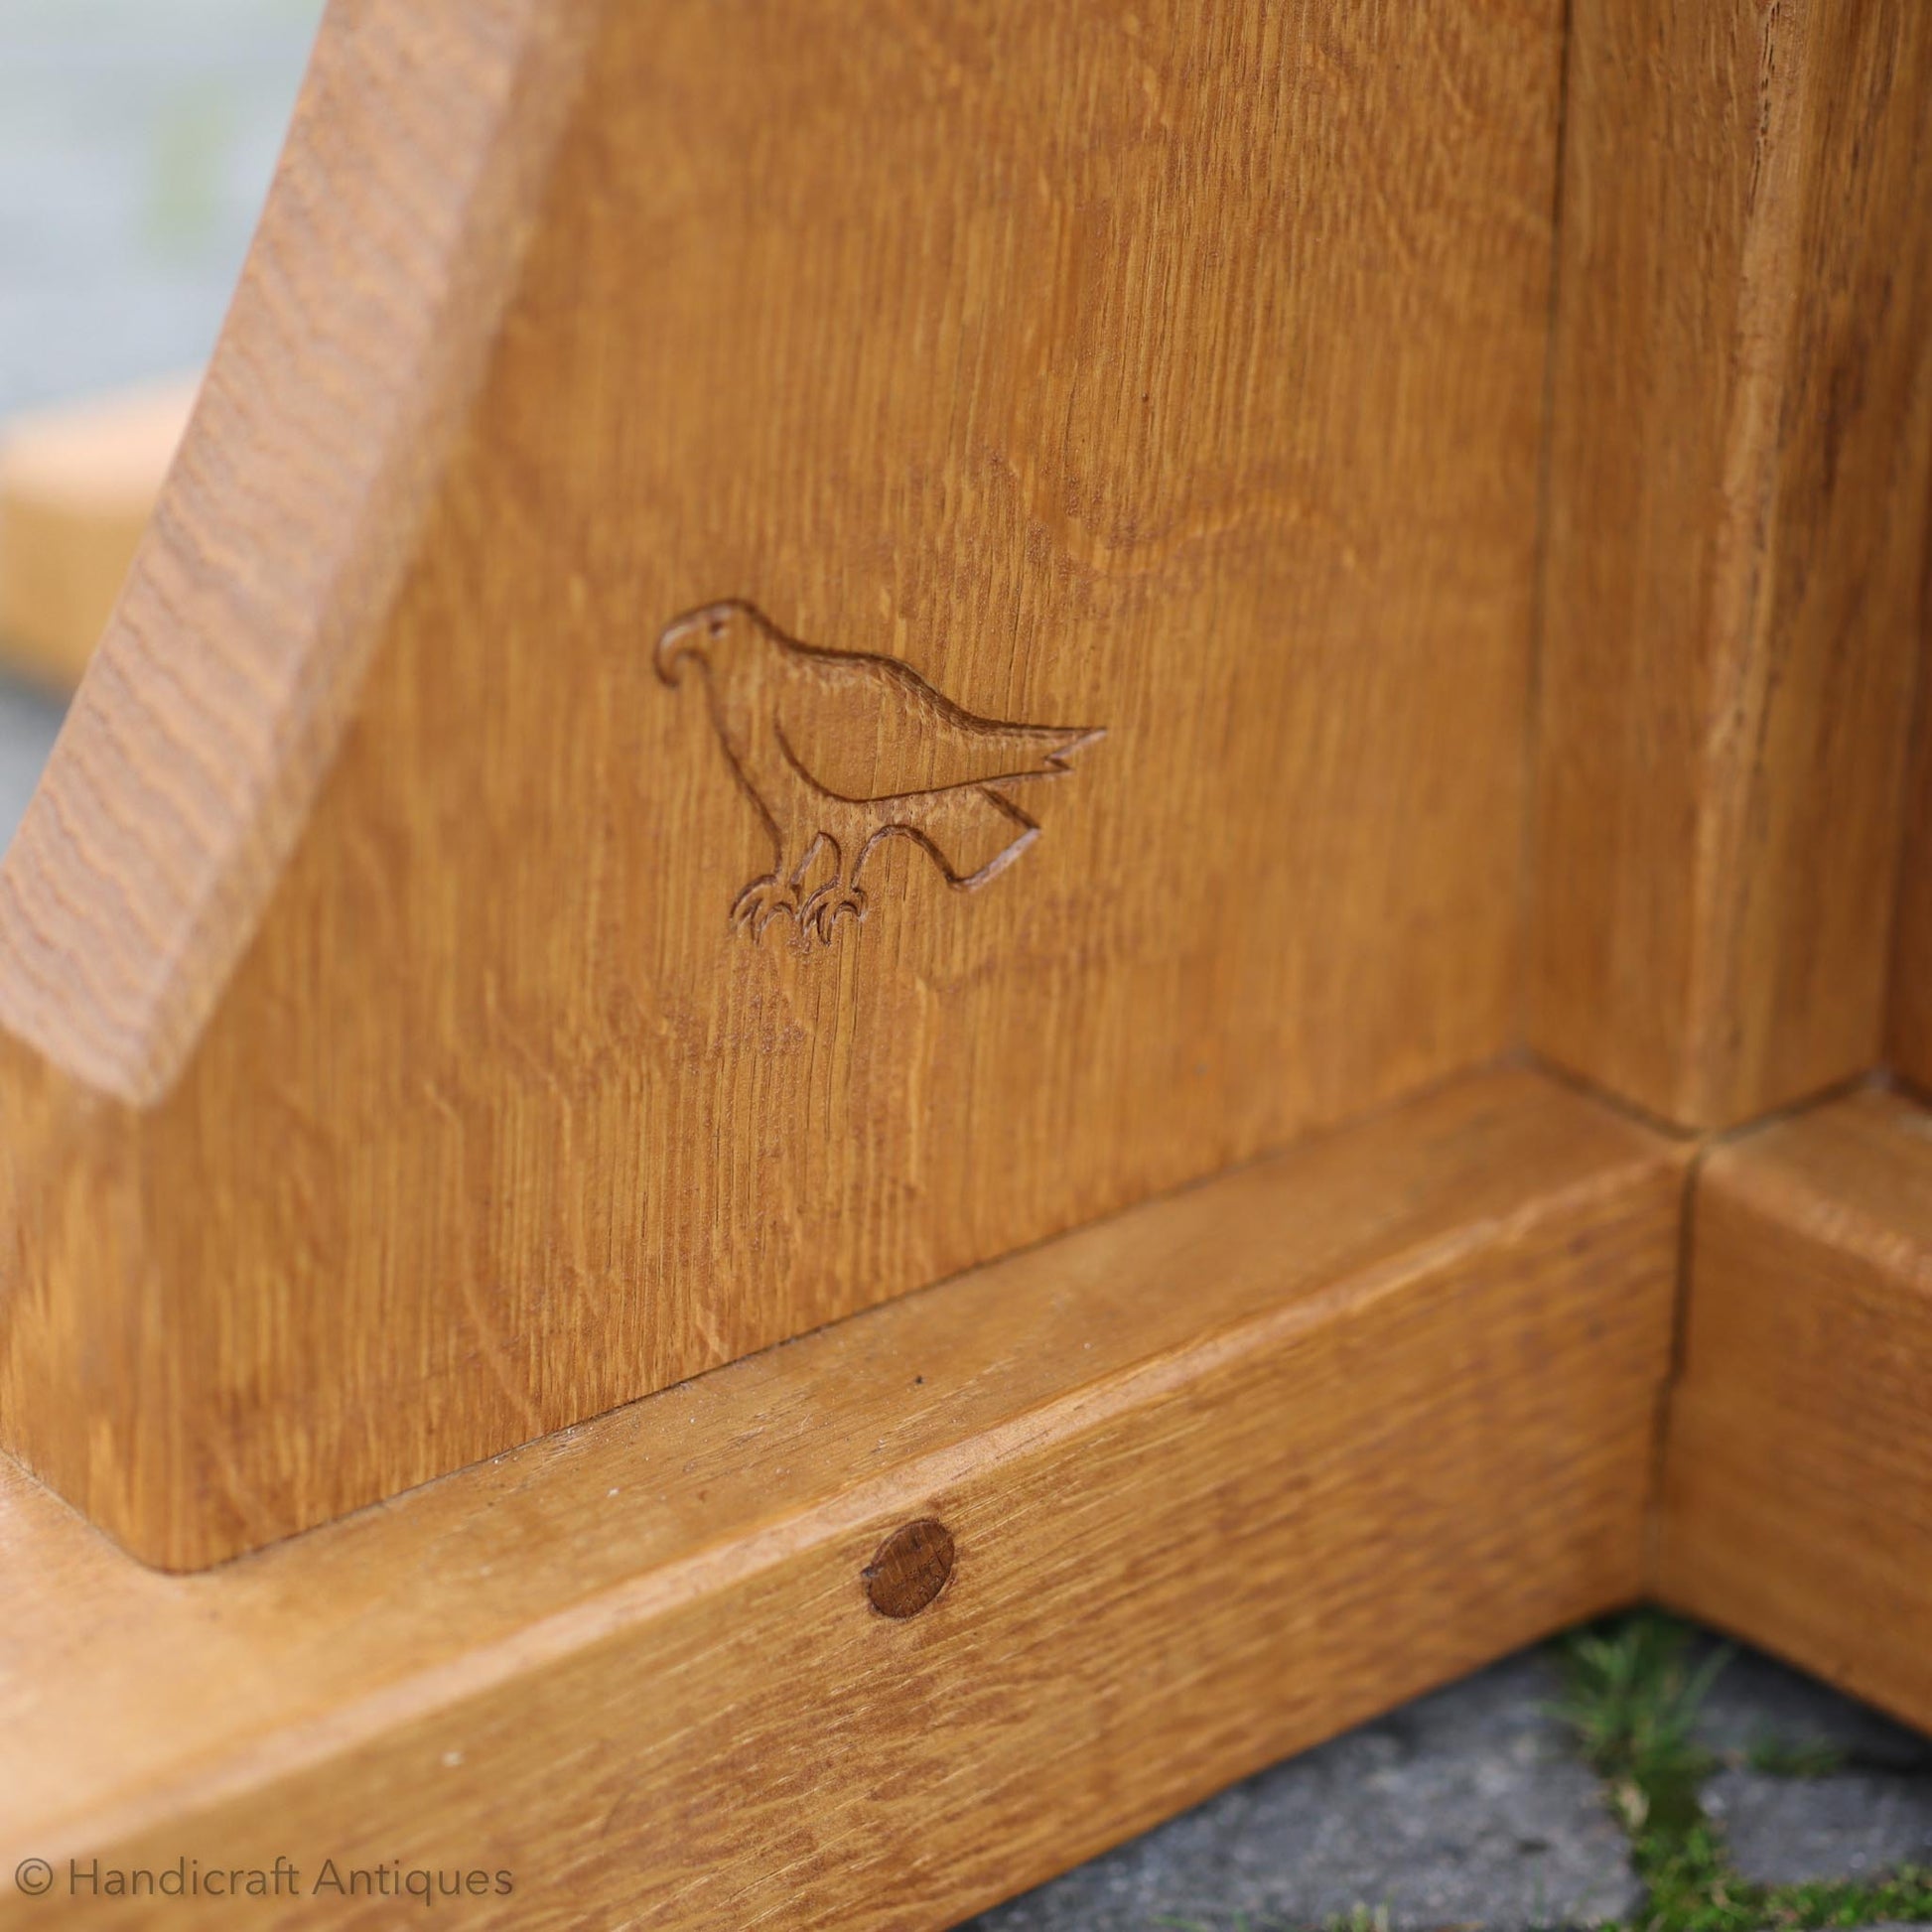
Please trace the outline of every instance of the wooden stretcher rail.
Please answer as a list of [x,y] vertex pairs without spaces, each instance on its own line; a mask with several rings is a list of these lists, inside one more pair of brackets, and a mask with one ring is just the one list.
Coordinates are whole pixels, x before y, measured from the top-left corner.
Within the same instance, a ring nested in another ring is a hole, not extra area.
[[[0,1554],[11,1588],[0,1718],[0,1871],[45,1859],[68,1924],[364,1924],[371,1900],[314,1894],[321,1866],[508,1872],[512,1889],[467,1900],[466,1925],[937,1928],[1045,1876],[1244,1774],[1557,1627],[1633,1598],[1641,1589],[1644,1504],[1668,1356],[1682,1155],[1636,1126],[1529,1072],[1472,1078],[1313,1144],[822,1330],[326,1528],[192,1578],[146,1571],[11,1467],[0,1464]],[[120,1906],[88,1889],[98,1869],[271,1869],[279,1857],[301,1871],[302,1896]],[[53,1923],[47,1903],[0,1886],[0,1926]]]
[[1673,1400],[1655,1581],[1660,1594],[1697,1617],[1725,1626],[1922,1727],[1932,1728],[1932,1114],[1897,1094],[1868,1090],[1747,1136],[1707,1159],[1696,1191],[1683,1370]]

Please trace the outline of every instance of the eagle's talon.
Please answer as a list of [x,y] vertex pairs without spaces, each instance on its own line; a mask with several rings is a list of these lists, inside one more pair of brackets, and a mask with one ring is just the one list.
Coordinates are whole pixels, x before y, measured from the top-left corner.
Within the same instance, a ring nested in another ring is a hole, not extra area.
[[734,925],[749,922],[755,917],[766,895],[775,889],[778,883],[774,875],[767,875],[752,881],[744,887],[733,902],[729,917]]
[[755,941],[759,940],[773,920],[786,915],[803,922],[796,899],[775,875],[768,875],[747,884],[733,904],[729,920],[733,928],[746,930]]
[[835,880],[821,887],[806,899],[799,915],[801,928],[815,932],[821,943],[830,946],[839,916],[850,916],[855,922],[864,919],[867,901],[864,894],[857,887],[845,887]]

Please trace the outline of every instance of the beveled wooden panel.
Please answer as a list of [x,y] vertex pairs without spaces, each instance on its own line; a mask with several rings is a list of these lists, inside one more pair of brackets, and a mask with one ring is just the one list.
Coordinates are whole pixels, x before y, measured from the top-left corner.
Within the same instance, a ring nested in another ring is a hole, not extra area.
[[0,886],[0,1021],[22,1275],[6,1305],[2,1425],[13,1449],[134,1549],[172,1565],[221,1557],[1203,1174],[1497,1053],[1511,1034],[1532,550],[1555,165],[1558,0],[1049,6],[677,0],[650,7],[368,0],[336,7],[247,282],[142,566]]
[[1924,1728],[1932,1728],[1932,1113],[1896,1094],[1868,1089],[1717,1150],[1696,1183],[1684,1355],[1672,1402],[1655,1586],[1671,1603],[1731,1630]]
[[[396,1924],[421,1906],[313,1892],[322,1866],[509,1871],[512,1888],[425,1915],[473,1927],[829,1927],[923,1932],[1033,1883],[1242,1774],[1638,1590],[1656,1412],[1667,1371],[1682,1156],[1616,1116],[1531,1074],[1469,1080],[1280,1158],[889,1306],[198,1578],[145,1572],[16,1472],[0,1467],[0,1544],[10,1606],[0,1629],[0,1871],[36,1856],[59,1874],[53,1902],[0,1886],[0,1924]],[[191,1900],[177,1915],[68,1893],[68,1862],[266,1869],[282,1857],[303,1875],[300,1897]],[[937,1518],[955,1540],[950,1577],[917,1615],[881,1615],[867,1589],[892,1531]]]
[[1687,1127],[1727,1127],[1870,1068],[1880,1056],[1905,745],[1919,636],[1932,398],[1932,12],[1910,0],[1842,7],[1735,0],[1578,0],[1572,11],[1539,740],[1530,1015],[1537,1049],[1650,1111]]

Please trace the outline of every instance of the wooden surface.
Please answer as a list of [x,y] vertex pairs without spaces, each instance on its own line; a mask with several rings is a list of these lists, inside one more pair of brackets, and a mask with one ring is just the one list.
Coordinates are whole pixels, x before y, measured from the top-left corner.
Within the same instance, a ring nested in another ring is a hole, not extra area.
[[[1895,1068],[1924,1095],[1932,1098],[1932,621],[1925,628],[1911,771],[1908,786],[1904,863],[1901,869],[1890,994],[1890,1055]],[[1928,507],[1927,552],[1932,556],[1932,510]]]
[[[1668,1355],[1682,1156],[1605,1110],[1524,1072],[1471,1079],[1299,1150],[809,1336],[204,1576],[171,1578],[136,1566],[32,1482],[0,1463],[0,1549],[10,1605],[0,1636],[0,1870],[27,1857],[156,1865],[354,1867],[510,1870],[513,1892],[437,1908],[437,1923],[519,1927],[937,1928],[1048,1874],[1262,1764],[1638,1590],[1647,1475]],[[866,1576],[892,1531],[930,1518],[957,1543],[944,1591],[899,1621],[868,1603]],[[393,1901],[193,1902],[184,1924],[397,1924]],[[29,1900],[0,1886],[0,1925],[92,1923],[86,1899]]]
[[81,404],[23,415],[0,425],[0,662],[57,691],[76,685],[114,607],[194,402],[196,378],[103,395]]
[[1924,1728],[1932,1728],[1932,1113],[1897,1095],[1870,1089],[1718,1149],[1705,1164],[1696,1191],[1686,1337],[1672,1408],[1655,1585],[1667,1601],[1731,1630]]
[[1530,1032],[1540,1052],[1685,1127],[1728,1126],[1869,1068],[1880,1054],[1904,752],[1922,611],[1928,455],[1932,453],[1932,11],[1897,1],[1846,8],[1739,0],[1575,0],[1570,43],[1536,805]]
[[[943,22],[909,0],[844,6],[365,3],[335,8],[249,271],[150,545],[0,882],[0,1070],[22,1277],[0,1311],[0,1426],[16,1452],[135,1550],[174,1566],[221,1557],[1204,1174],[1494,1055],[1513,1030],[1536,465],[1551,271],[1559,4],[1028,6],[1009,0]],[[679,614],[736,599],[798,646],[891,664],[937,695],[929,715],[1083,734],[1079,757],[998,786],[864,709],[828,713],[809,793],[891,811],[808,822],[748,778],[717,709],[725,672],[658,643]],[[798,834],[886,831],[858,881],[790,873]],[[927,818],[891,789],[908,768],[956,788]]]

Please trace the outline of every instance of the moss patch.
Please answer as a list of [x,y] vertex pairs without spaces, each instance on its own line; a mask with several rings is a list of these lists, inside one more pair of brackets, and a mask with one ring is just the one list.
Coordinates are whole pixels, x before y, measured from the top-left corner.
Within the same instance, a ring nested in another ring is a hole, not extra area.
[[[1759,1928],[1857,1927],[1886,1922],[1932,1922],[1932,1872],[1907,1868],[1881,1878],[1767,1887],[1745,1881],[1731,1863],[1723,1833],[1701,1808],[1701,1787],[1718,1763],[1695,1737],[1697,1711],[1730,1654],[1722,1650],[1693,1667],[1688,1627],[1655,1611],[1642,1611],[1574,1633],[1559,1645],[1566,1695],[1554,1711],[1604,1783],[1607,1802],[1629,1836],[1634,1866],[1647,1891],[1646,1905],[1629,1932],[1758,1932]],[[1772,1775],[1824,1777],[1836,1766],[1836,1755],[1822,1747],[1767,1738],[1754,1741],[1746,1761]]]

